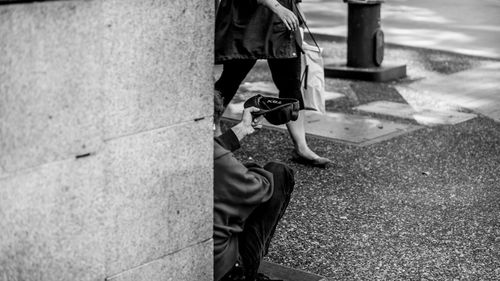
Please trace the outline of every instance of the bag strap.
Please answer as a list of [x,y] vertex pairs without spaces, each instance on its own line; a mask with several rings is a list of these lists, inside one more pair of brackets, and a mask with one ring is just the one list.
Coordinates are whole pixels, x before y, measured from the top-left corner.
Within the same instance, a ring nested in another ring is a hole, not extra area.
[[318,49],[319,52],[321,52],[321,50],[309,28],[303,16],[302,17],[302,12],[295,1],[294,2],[295,6],[297,10],[297,15],[298,13],[299,18],[307,29],[309,35]]
[[301,78],[301,85],[303,82],[303,85],[304,89],[307,89],[308,73],[309,69],[309,65],[306,64],[304,70],[304,71]]
[[[295,1],[293,1],[294,4],[298,14],[299,18],[307,29],[308,32],[314,43],[318,49],[318,52],[321,53],[321,49],[317,43],[317,42],[311,32],[303,16],[302,17],[302,12],[299,7]],[[305,86],[303,86],[307,91],[307,84],[308,78],[309,66],[310,65],[306,64],[304,70],[304,74],[303,72],[301,79],[301,83]],[[307,57],[304,53],[304,59],[307,60]]]

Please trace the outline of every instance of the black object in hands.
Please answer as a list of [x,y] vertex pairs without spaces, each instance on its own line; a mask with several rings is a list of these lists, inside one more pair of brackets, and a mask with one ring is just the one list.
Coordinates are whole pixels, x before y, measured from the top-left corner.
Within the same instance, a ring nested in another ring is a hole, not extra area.
[[255,118],[262,115],[266,118],[266,120],[272,124],[277,125],[285,124],[290,121],[294,121],[298,119],[300,106],[298,99],[288,98],[280,98],[266,97],[259,94],[248,99],[244,104],[244,109],[253,106],[261,110],[257,112],[252,112],[252,116]]

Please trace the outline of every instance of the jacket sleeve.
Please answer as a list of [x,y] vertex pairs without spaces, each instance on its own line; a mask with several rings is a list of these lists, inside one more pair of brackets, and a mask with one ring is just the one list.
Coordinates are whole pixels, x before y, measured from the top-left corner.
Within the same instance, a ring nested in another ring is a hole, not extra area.
[[[217,199],[226,202],[226,204],[236,207],[241,206],[243,220],[251,212],[256,205],[268,201],[273,193],[273,175],[258,165],[253,165],[248,168],[240,162],[230,152],[215,160],[214,165],[214,186]],[[226,211],[232,212],[230,209]],[[244,210],[246,207],[247,211]]]
[[215,142],[216,142],[221,146],[226,149],[232,152],[233,152],[240,148],[240,143],[238,139],[234,133],[233,130],[227,130],[226,132],[219,136],[215,138]]

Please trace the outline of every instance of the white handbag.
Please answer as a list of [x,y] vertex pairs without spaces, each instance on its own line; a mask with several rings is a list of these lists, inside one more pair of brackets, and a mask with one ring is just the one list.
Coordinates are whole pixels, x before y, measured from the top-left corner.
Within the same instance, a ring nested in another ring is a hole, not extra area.
[[[306,110],[314,110],[324,114],[326,112],[325,107],[325,88],[324,65],[322,54],[322,50],[318,45],[309,30],[309,33],[315,44],[315,46],[307,43],[303,39],[302,48],[304,52],[301,59],[302,63],[301,69],[303,74],[301,79],[302,87],[302,93],[304,104]],[[303,28],[300,33],[303,34]]]

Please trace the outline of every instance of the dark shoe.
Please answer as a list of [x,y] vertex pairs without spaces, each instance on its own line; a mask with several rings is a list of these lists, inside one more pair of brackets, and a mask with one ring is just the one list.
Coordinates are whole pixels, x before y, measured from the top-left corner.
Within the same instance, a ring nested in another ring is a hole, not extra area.
[[282,279],[272,279],[266,275],[262,273],[258,273],[257,277],[256,277],[255,281],[285,281]]
[[294,162],[305,165],[315,167],[321,168],[325,168],[332,163],[329,159],[322,157],[315,158],[313,159],[309,159],[299,155],[295,150],[292,152],[292,156],[291,160]]

